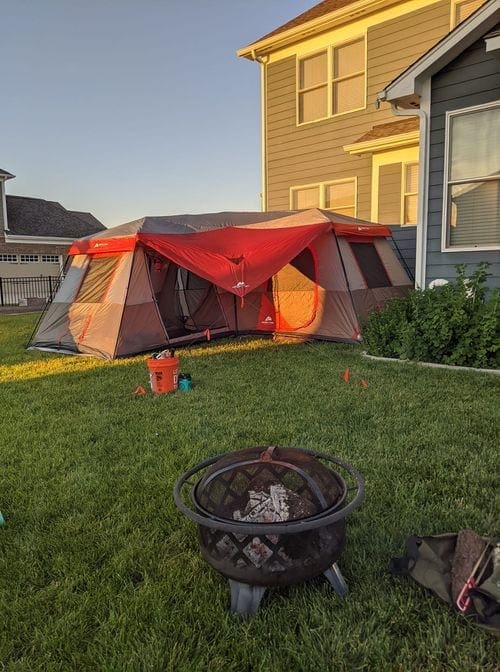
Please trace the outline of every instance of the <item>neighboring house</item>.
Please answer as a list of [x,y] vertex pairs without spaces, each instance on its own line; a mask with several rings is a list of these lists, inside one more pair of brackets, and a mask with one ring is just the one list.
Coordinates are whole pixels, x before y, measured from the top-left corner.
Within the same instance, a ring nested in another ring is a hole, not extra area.
[[69,247],[74,240],[106,229],[91,213],[69,211],[56,202],[21,196],[5,195],[5,181],[14,177],[11,173],[0,169],[0,278],[58,276],[62,268]]
[[481,5],[486,0],[325,0],[299,16],[239,51],[237,55],[259,62],[261,70],[262,164],[262,210],[276,210],[320,207],[380,223],[408,227],[397,231],[414,244],[417,219],[417,198],[419,175],[419,116],[395,119],[387,102],[377,103],[377,94],[394,78]]
[[453,280],[456,275],[456,263],[475,265],[483,260],[491,263],[489,286],[500,286],[500,0],[489,0],[471,16],[414,63],[379,94],[380,99],[391,103],[397,114],[419,114],[421,121],[420,151],[422,171],[418,207],[422,224],[417,230],[417,253],[416,282],[421,287],[436,279]]

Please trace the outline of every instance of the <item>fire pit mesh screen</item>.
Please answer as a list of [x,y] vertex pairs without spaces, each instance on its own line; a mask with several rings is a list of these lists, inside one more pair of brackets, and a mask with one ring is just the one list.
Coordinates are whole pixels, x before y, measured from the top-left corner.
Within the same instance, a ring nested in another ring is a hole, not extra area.
[[[245,617],[255,612],[267,587],[293,584],[323,574],[340,596],[346,594],[347,586],[337,565],[345,540],[346,516],[361,504],[364,496],[364,482],[362,476],[350,465],[336,457],[305,449],[270,446],[250,448],[208,459],[185,472],[177,482],[174,491],[175,501],[180,510],[197,523],[201,552],[210,565],[229,579],[231,588],[231,611]],[[191,502],[188,507],[181,492],[184,485],[189,485]],[[338,471],[339,466],[356,485],[350,488]],[[195,485],[188,480],[199,474]]]
[[196,488],[196,500],[199,507],[207,513],[225,519],[248,522],[269,523],[305,519],[322,513],[333,506],[342,498],[345,489],[335,473],[307,454],[284,448],[257,448],[232,454],[220,460],[206,472]]

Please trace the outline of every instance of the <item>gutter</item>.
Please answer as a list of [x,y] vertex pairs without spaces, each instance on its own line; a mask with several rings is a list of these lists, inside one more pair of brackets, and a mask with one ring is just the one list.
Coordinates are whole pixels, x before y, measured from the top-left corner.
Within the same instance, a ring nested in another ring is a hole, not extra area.
[[[426,284],[427,225],[428,217],[429,160],[430,128],[430,103],[431,83],[429,78],[421,85],[419,107],[406,108],[398,107],[398,100],[390,102],[393,114],[401,117],[418,116],[420,120],[419,149],[419,179],[418,196],[416,242],[415,285],[416,289],[424,289]],[[387,99],[385,90],[378,95],[377,104]]]
[[325,31],[337,26],[356,20],[368,14],[385,9],[397,4],[398,0],[358,0],[345,7],[323,14],[316,18],[297,25],[289,29],[261,39],[237,50],[236,55],[251,60],[256,60],[255,53],[268,53]]
[[10,233],[7,229],[5,232],[5,242],[13,244],[29,244],[52,245],[70,246],[75,240],[75,238],[64,237],[46,236],[24,235]]
[[257,56],[254,51],[251,57],[260,64],[260,82],[261,104],[261,196],[261,211],[266,213],[268,204],[267,189],[268,176],[267,172],[267,64],[269,60],[269,56]]

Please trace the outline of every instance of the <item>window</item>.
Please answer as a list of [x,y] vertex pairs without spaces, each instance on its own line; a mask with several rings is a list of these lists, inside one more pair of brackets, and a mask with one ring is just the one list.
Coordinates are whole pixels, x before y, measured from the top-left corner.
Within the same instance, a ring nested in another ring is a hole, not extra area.
[[18,259],[16,254],[0,254],[0,261],[2,262],[17,263]]
[[328,111],[327,52],[325,51],[318,54],[299,60],[299,118],[302,123],[327,117]]
[[402,206],[402,223],[405,225],[417,225],[417,206],[418,184],[418,163],[410,163],[404,165],[403,175]]
[[350,243],[354,256],[368,288],[390,287],[392,284],[388,276],[377,251],[373,243]]
[[55,264],[56,263],[58,264],[60,259],[58,255],[41,255],[41,259],[43,263],[51,263]]
[[397,149],[390,149],[386,151],[377,152],[372,155],[372,165],[371,220],[380,224],[391,225],[414,226],[418,224],[418,198],[419,168],[418,164],[419,150],[418,145]]
[[33,254],[21,254],[20,257],[20,262],[23,263],[35,263],[39,262],[39,255]]
[[93,257],[90,261],[83,281],[76,297],[76,302],[81,303],[99,303],[104,300],[118,262],[119,256],[98,257]]
[[357,109],[364,108],[365,86],[365,50],[364,39],[333,48],[333,75],[332,98],[332,113],[337,114]]
[[364,108],[365,104],[366,75],[365,56],[365,37],[347,43],[334,46],[326,50],[308,56],[298,60],[297,88],[298,95],[298,124],[305,123]]
[[352,217],[356,216],[356,178],[350,178],[348,179],[291,188],[290,207],[295,210],[315,208],[319,208],[331,210]]
[[484,4],[485,0],[457,0],[452,7],[452,28],[456,26],[467,18],[483,4]]
[[316,186],[292,189],[292,209],[297,210],[303,209],[320,208],[320,185],[316,185]]
[[500,104],[494,103],[446,113],[444,206],[442,249],[468,250],[495,248],[500,247]]

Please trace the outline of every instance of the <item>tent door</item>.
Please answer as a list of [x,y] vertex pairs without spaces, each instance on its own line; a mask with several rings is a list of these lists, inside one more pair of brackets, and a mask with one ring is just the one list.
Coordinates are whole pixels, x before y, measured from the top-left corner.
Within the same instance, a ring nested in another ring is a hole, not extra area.
[[316,316],[318,301],[317,270],[317,260],[313,248],[309,245],[273,277],[273,295],[276,311],[277,331],[288,332],[299,330],[307,327],[313,322]]

